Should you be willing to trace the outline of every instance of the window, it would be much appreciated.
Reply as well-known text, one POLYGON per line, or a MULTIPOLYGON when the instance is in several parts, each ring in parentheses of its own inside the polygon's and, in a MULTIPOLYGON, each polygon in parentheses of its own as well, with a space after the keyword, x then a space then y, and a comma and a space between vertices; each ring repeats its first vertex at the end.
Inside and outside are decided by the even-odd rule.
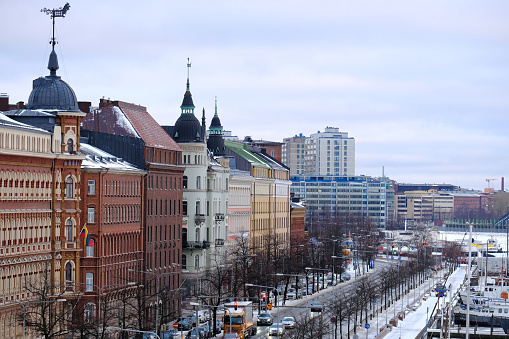
POLYGON ((182 268, 183 270, 187 269, 187 258, 186 254, 182 254, 182 264, 181 262, 182 268))
POLYGON ((85 324, 89 324, 93 322, 93 317, 95 309, 95 305, 93 304, 88 304, 85 306, 84 313, 84 322, 85 324))
POLYGON ((227 191, 229 186, 228 185, 228 178, 226 178, 225 187, 225 188, 227 191))
POLYGON ((67 144, 68 153, 73 153, 73 141, 72 139, 68 139, 67 144))
POLYGON ((201 178, 202 177, 198 176, 196 178, 196 189, 201 189, 201 178))
POLYGON ((88 180, 88 195, 95 195, 95 180, 88 180))
POLYGON ((183 215, 187 215, 187 201, 183 201, 182 205, 183 213, 182 211, 183 215))
POLYGON ((195 270, 199 270, 199 255, 195 255, 195 262, 194 264, 195 270))
POLYGON ((187 189, 188 181, 188 180, 187 176, 183 176, 183 188, 186 189, 187 189))
POLYGON ((88 210, 88 223, 94 223, 95 221, 95 207, 89 207, 88 210))
POLYGON ((69 262, 68 261, 65 265, 65 281, 67 282, 71 282, 72 280, 72 264, 69 262))
POLYGON ((201 204, 199 200, 197 201, 196 202, 196 214, 202 214, 200 213, 201 211, 201 204))
POLYGON ((86 273, 86 289, 84 289, 88 292, 93 291, 94 277, 93 273, 86 273))
POLYGON ((65 197, 68 198, 73 198, 73 184, 74 184, 73 180, 69 175, 66 180, 65 193, 65 197))
POLYGON ((88 244, 86 247, 86 257, 93 257, 94 255, 94 246, 95 244, 93 239, 91 239, 90 242, 90 247, 88 244))
POLYGON ((65 229, 65 233, 66 241, 70 242, 74 241, 73 234, 73 224, 71 220, 72 219, 67 219, 65 229))

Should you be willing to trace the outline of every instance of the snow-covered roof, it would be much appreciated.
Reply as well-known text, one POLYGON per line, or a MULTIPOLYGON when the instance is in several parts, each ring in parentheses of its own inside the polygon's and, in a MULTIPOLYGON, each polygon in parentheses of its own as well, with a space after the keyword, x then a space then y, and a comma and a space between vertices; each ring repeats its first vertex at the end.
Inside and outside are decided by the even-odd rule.
POLYGON ((114 115, 116 119, 112 120, 130 136, 140 138, 140 135, 139 135, 129 119, 122 111, 118 106, 113 106, 113 108, 112 112, 114 115))
POLYGON ((86 157, 82 162, 82 169, 113 169, 125 171, 144 172, 143 170, 137 168, 131 164, 125 161, 121 158, 116 157, 98 148, 85 143, 81 143, 80 151, 86 157))
POLYGON ((3 127, 21 129, 34 132, 46 134, 51 134, 51 133, 45 130, 26 124, 18 122, 1 113, 0 114, 0 126, 3 127))

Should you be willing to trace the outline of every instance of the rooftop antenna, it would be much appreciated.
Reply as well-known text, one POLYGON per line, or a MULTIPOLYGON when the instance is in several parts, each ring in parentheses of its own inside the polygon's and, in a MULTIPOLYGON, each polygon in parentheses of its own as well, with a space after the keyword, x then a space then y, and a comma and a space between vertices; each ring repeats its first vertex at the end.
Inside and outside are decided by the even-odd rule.
POLYGON ((70 8, 70 7, 69 3, 66 3, 63 7, 56 9, 49 9, 45 8, 41 9, 41 12, 43 12, 50 16, 52 20, 52 37, 50 42, 49 42, 52 46, 53 50, 56 43, 57 43, 55 37, 55 19, 56 17, 60 17, 64 18, 66 14, 66 13, 70 8))
POLYGON ((215 96, 215 116, 217 116, 217 96, 215 96))

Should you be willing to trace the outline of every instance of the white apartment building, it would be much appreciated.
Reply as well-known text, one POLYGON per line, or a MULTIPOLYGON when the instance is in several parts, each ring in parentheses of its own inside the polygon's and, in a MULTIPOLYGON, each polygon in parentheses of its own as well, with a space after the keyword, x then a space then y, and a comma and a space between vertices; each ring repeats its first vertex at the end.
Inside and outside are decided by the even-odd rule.
POLYGON ((355 176, 355 138, 349 137, 347 132, 340 132, 338 128, 332 127, 326 127, 324 132, 315 133, 305 140, 305 152, 304 175, 317 175, 324 176, 328 175, 337 176, 355 176))
POLYGON ((303 175, 305 168, 305 143, 306 137, 301 133, 300 135, 296 135, 293 137, 283 139, 282 152, 282 163, 290 168, 290 176, 303 175))

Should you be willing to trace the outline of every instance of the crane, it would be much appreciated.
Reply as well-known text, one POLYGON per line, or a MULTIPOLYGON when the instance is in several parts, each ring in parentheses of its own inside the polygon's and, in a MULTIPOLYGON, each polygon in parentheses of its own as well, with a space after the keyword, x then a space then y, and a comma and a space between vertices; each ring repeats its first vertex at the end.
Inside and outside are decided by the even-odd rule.
POLYGON ((488 183, 488 190, 490 190, 490 182, 492 181, 499 180, 497 179, 485 179, 488 183))

